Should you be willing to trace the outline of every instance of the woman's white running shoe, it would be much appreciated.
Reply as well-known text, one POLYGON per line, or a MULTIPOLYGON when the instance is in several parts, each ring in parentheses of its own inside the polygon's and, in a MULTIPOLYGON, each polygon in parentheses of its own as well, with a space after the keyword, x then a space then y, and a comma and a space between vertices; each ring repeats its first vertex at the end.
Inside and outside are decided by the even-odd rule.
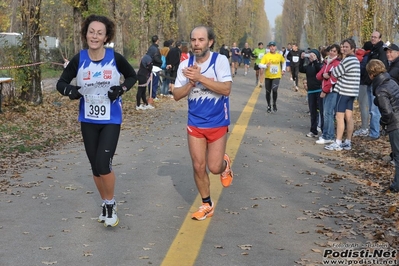
POLYGON ((114 205, 108 204, 110 205, 106 205, 107 213, 106 220, 105 218, 104 225, 106 227, 114 227, 118 225, 119 221, 119 219, 116 213, 117 209, 116 203, 112 204, 114 205))

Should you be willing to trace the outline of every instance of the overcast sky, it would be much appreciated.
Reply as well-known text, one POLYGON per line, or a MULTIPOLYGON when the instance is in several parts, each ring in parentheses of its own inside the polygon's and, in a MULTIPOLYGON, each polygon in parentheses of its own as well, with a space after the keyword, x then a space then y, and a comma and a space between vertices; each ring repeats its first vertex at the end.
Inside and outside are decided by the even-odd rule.
POLYGON ((275 19, 278 15, 282 14, 282 6, 283 0, 265 0, 265 8, 268 20, 271 27, 272 28, 274 28, 275 23, 275 19))

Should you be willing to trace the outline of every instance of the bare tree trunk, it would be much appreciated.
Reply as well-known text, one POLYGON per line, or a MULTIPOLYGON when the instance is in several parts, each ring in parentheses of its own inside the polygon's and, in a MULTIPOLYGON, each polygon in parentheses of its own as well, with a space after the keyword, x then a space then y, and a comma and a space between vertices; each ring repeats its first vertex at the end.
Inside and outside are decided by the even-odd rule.
POLYGON ((74 33, 73 32, 74 38, 74 53, 77 54, 80 50, 84 48, 84 44, 82 42, 80 33, 81 27, 81 25, 83 21, 83 13, 84 11, 88 11, 88 0, 79 0, 73 7, 73 25, 74 25, 73 29, 74 33))
POLYGON ((12 9, 10 17, 10 27, 9 32, 13 32, 16 31, 17 26, 17 22, 16 16, 17 18, 17 13, 19 2, 19 0, 12 0, 12 9))
POLYGON ((77 54, 83 47, 80 35, 81 24, 82 20, 82 15, 78 8, 73 7, 73 22, 74 20, 73 27, 73 31, 74 39, 73 37, 74 43, 74 54, 77 54))
POLYGON ((43 101, 43 97, 41 89, 41 72, 39 63, 40 63, 39 37, 40 27, 40 16, 41 0, 21 0, 21 18, 23 30, 23 35, 21 53, 26 61, 33 64, 32 66, 21 69, 22 75, 26 77, 22 84, 22 91, 20 97, 23 100, 35 104, 41 104, 43 101))
POLYGON ((139 51, 138 51, 140 58, 146 53, 148 46, 148 29, 149 27, 148 22, 146 18, 147 8, 148 10, 147 1, 145 0, 140 0, 140 13, 139 11, 140 20, 139 18, 140 24, 138 24, 142 26, 140 26, 139 45, 139 51))
POLYGON ((116 31, 114 43, 114 50, 119 53, 123 55, 123 41, 122 26, 121 19, 120 6, 119 2, 121 1, 113 0, 112 1, 112 7, 114 18, 115 23, 116 27, 116 31))

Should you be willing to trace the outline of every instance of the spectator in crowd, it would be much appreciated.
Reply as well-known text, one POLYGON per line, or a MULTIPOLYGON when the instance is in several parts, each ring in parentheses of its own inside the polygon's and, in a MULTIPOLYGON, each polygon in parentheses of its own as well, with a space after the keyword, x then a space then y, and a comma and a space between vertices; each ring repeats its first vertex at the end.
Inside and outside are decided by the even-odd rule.
POLYGON ((144 55, 140 62, 140 64, 139 69, 137 74, 138 84, 138 89, 136 95, 136 110, 143 110, 154 109, 154 107, 150 104, 148 104, 146 97, 146 89, 149 83, 149 80, 151 76, 152 72, 152 66, 153 66, 151 57, 148 55, 144 55), (140 102, 143 101, 143 103, 140 102))
POLYGON ((344 54, 344 58, 337 67, 332 69, 331 76, 338 80, 334 87, 333 91, 338 93, 337 97, 336 116, 337 127, 336 134, 336 141, 325 147, 325 149, 330 150, 341 151, 342 149, 349 150, 351 149, 351 141, 354 127, 353 114, 353 103, 358 94, 360 82, 360 64, 355 55, 356 45, 353 39, 346 39, 342 41, 342 50, 344 54), (345 129, 346 126, 346 139, 343 143, 342 141, 345 129))
POLYGON ((318 144, 328 144, 334 142, 335 133, 334 118, 337 99, 337 93, 332 90, 336 81, 332 79, 331 74, 332 69, 336 67, 340 64, 339 51, 340 53, 340 47, 337 43, 327 47, 326 51, 328 55, 324 60, 323 66, 316 76, 318 80, 322 81, 322 92, 320 93, 320 97, 323 103, 323 117, 324 121, 323 125, 322 134, 316 142, 318 144))
POLYGON ((364 43, 362 48, 356 50, 356 55, 360 63, 361 77, 359 89, 358 101, 360 113, 361 123, 361 127, 353 133, 353 136, 358 137, 356 136, 365 137, 369 136, 369 121, 370 117, 369 110, 369 99, 367 91, 367 86, 366 82, 369 78, 366 69, 367 64, 369 55, 372 48, 372 44, 370 40, 364 43))
POLYGON ((327 59, 329 51, 329 48, 331 47, 321 46, 320 45, 319 50, 321 57, 321 59, 322 61, 326 59, 327 59))
MULTIPOLYGON (((378 108, 374 103, 374 99, 373 90, 371 84, 371 79, 367 76, 365 82, 368 86, 367 89, 367 93, 369 100, 370 125, 369 130, 369 135, 368 140, 378 140, 380 133, 380 126, 379 122, 381 115, 378 108)), ((371 50, 368 58, 368 62, 373 59, 378 59, 383 62, 386 68, 388 68, 388 62, 386 54, 384 50, 384 42, 383 44, 381 33, 377 31, 374 31, 371 36, 371 42, 373 46, 371 50)))
POLYGON ((386 52, 387 58, 389 65, 387 69, 389 74, 395 82, 399 84, 399 48, 395 43, 394 45, 393 43, 388 46, 384 47, 384 49, 386 52))
MULTIPOLYGON (((148 49, 146 54, 148 54, 152 59, 153 66, 157 66, 157 67, 161 68, 162 64, 162 57, 160 52, 158 42, 159 44, 159 39, 157 35, 153 35, 151 39, 152 44, 151 45, 148 49)), ((159 74, 152 73, 152 78, 151 87, 149 87, 149 96, 151 99, 151 101, 154 100, 156 101, 160 99, 157 98, 157 92, 159 84, 159 74)))
MULTIPOLYGON (((389 64, 388 69, 387 68, 389 74, 394 81, 399 84, 399 47, 393 43, 383 48, 386 52, 387 58, 389 64)), ((392 151, 390 155, 391 157, 391 163, 395 165, 395 161, 393 157, 393 153, 392 151)))
POLYGON ((310 114, 310 132, 305 136, 315 138, 318 136, 318 119, 320 115, 320 127, 323 131, 323 103, 320 97, 321 89, 321 81, 317 79, 316 75, 322 68, 321 58, 320 53, 317 49, 312 49, 309 54, 302 53, 300 58, 299 71, 306 74, 307 83, 307 87, 308 103, 310 114))
POLYGON ((168 73, 166 70, 166 58, 170 49, 170 46, 169 41, 164 41, 163 47, 160 50, 162 61, 163 62, 161 68, 163 71, 165 75, 166 76, 160 77, 162 78, 162 82, 160 96, 165 96, 168 94, 169 88, 169 84, 170 80, 168 77, 168 73))
POLYGON ((385 65, 382 61, 375 59, 371 59, 367 65, 366 68, 371 81, 372 81, 373 93, 375 97, 374 102, 377 107, 378 107, 381 114, 381 118, 380 123, 383 130, 384 134, 388 134, 394 161, 395 163, 395 172, 393 181, 386 190, 383 191, 386 193, 399 193, 399 111, 399 87, 398 85, 387 72, 385 65))
POLYGON ((181 51, 181 55, 180 62, 181 62, 189 58, 190 54, 189 53, 188 47, 185 45, 183 45, 181 51))
POLYGON ((182 45, 180 41, 177 41, 174 47, 170 50, 166 59, 167 64, 166 68, 169 73, 171 79, 170 82, 169 87, 170 95, 173 99, 173 94, 170 92, 173 91, 173 90, 177 74, 177 70, 179 66, 180 62, 181 54, 181 47, 182 45))

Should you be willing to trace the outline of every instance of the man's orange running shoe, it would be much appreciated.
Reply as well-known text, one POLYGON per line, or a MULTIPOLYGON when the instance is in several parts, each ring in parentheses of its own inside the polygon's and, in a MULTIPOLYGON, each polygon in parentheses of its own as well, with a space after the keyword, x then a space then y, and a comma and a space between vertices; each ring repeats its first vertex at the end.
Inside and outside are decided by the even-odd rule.
POLYGON ((231 184, 233 180, 233 172, 230 167, 231 165, 231 161, 228 155, 226 154, 224 155, 224 159, 226 162, 226 167, 224 171, 220 176, 221 182, 224 187, 229 187, 231 184))
POLYGON ((207 218, 208 217, 212 217, 214 212, 214 208, 212 205, 211 207, 209 203, 204 203, 198 208, 200 209, 196 212, 192 214, 192 219, 197 220, 203 220, 207 218))

